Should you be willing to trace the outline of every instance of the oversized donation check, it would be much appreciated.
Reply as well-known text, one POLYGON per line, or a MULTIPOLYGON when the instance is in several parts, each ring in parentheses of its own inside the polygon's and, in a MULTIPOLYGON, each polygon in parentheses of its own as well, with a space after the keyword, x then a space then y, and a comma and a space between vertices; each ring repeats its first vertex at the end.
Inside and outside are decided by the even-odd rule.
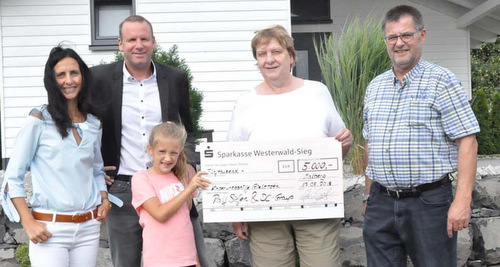
POLYGON ((243 222, 314 219, 344 217, 342 156, 341 144, 333 138, 322 138, 293 141, 253 142, 225 142, 203 143, 198 146, 201 157, 201 169, 210 173, 206 176, 212 182, 209 188, 203 191, 203 216, 204 222, 243 222))

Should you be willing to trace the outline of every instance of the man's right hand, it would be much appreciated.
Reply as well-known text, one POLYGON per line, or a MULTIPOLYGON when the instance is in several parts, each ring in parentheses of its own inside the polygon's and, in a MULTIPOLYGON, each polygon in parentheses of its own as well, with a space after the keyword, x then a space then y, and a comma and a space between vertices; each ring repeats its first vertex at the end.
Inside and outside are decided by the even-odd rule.
MULTIPOLYGON (((105 181, 107 185, 111 185, 113 184, 115 180, 110 176, 106 174, 105 175, 105 181)), ((104 165, 103 170, 105 173, 109 171, 115 171, 116 169, 116 167, 114 166, 105 166, 104 165)))
POLYGON ((232 223, 233 229, 237 237, 243 240, 248 240, 249 230, 248 226, 246 222, 234 222, 236 223, 232 223))

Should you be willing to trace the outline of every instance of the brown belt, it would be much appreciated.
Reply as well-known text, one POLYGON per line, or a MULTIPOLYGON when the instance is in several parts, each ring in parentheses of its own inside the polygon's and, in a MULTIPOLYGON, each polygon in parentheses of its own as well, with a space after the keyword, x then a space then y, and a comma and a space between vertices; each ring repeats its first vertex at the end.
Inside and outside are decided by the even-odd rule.
MULTIPOLYGON (((90 220, 94 218, 97 218, 97 209, 93 209, 95 210, 79 214, 71 215, 67 215, 57 214, 55 220, 55 222, 64 222, 81 223, 90 220)), ((54 214, 41 213, 34 211, 32 213, 34 219, 36 220, 49 221, 53 221, 54 214)))

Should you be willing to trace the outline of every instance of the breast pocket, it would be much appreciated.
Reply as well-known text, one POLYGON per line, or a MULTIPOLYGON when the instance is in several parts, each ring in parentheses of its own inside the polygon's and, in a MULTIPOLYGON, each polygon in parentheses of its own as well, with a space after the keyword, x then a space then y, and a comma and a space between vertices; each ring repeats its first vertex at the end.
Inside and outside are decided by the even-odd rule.
POLYGON ((429 128, 432 118, 432 108, 429 99, 415 98, 411 100, 410 104, 408 120, 408 125, 413 128, 429 128))

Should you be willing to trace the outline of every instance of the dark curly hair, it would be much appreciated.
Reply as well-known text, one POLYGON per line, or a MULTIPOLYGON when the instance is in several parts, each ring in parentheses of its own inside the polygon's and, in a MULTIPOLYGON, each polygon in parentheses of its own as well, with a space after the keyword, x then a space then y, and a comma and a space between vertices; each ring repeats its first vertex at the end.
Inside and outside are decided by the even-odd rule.
POLYGON ((63 59, 69 57, 75 59, 78 63, 82 78, 82 87, 77 97, 77 106, 80 112, 85 116, 89 113, 93 115, 97 116, 96 110, 90 103, 90 86, 92 86, 90 71, 88 67, 78 54, 73 50, 69 48, 63 48, 59 46, 55 46, 51 51, 48 59, 45 65, 44 78, 44 85, 48 95, 48 104, 47 109, 51 115, 56 127, 63 138, 67 137, 68 135, 67 129, 72 127, 72 122, 68 112, 67 101, 62 92, 56 80, 54 69, 54 66, 63 59))

